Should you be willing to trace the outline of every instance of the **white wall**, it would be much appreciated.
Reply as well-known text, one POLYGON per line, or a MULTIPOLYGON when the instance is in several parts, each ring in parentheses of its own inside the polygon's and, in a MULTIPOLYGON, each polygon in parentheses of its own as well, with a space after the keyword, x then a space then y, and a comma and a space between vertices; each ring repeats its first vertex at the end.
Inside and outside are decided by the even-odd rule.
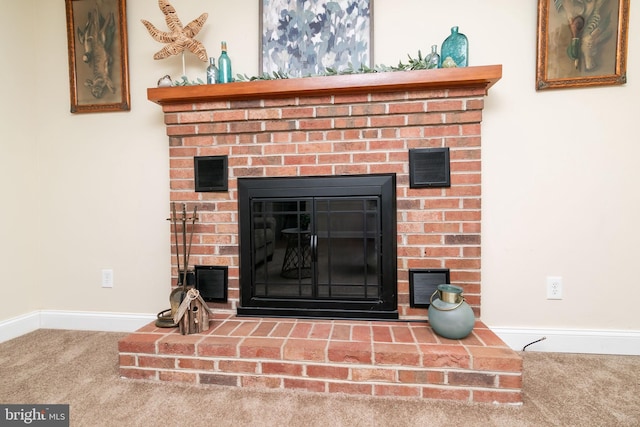
MULTIPOLYGON (((640 217, 640 168, 634 166, 640 152, 634 127, 640 84, 638 54, 640 8, 631 8, 627 85, 535 92, 536 2, 450 0, 445 2, 375 0, 375 63, 392 64, 442 41, 454 24, 471 39, 470 65, 503 64, 503 79, 488 93, 483 126, 483 321, 496 328, 542 328, 640 331, 640 321, 633 311, 640 300, 640 285, 635 264, 640 231, 636 218, 640 217), (545 276, 560 275, 564 278, 564 300, 545 300, 545 276)), ((132 106, 131 112, 70 115, 64 2, 0 0, 3 10, 0 46, 4 60, 0 75, 3 85, 0 187, 4 196, 0 212, 2 288, 1 320, 34 310, 154 313, 169 306, 168 144, 160 107, 146 100, 146 91, 165 73, 179 78, 183 69, 179 57, 154 62, 152 55, 160 48, 139 21, 143 18, 164 29, 164 20, 155 0, 128 0, 129 54, 132 106), (114 268, 114 289, 100 288, 100 269, 114 268), (37 121, 25 113, 37 111, 37 121), (39 159, 35 176, 33 156, 39 159), (15 39, 15 32, 27 38, 15 39)), ((184 24, 206 11, 210 17, 199 38, 217 58, 221 39, 228 42, 235 72, 258 74, 258 1, 237 0, 232 4, 202 0, 172 0, 184 24)), ((187 57, 189 78, 204 77, 204 67, 191 55, 187 57)))

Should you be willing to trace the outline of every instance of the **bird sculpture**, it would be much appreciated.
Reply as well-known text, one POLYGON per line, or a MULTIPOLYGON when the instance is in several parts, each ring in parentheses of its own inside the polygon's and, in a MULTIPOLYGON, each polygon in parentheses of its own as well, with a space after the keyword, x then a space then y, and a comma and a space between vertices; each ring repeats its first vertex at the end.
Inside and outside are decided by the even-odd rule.
POLYGON ((167 0, 158 0, 159 6, 165 17, 166 23, 170 31, 167 32, 158 30, 155 26, 148 21, 141 20, 154 40, 167 44, 161 50, 154 54, 154 59, 158 60, 166 58, 173 55, 184 54, 185 49, 190 51, 195 54, 198 58, 204 62, 208 62, 208 56, 204 45, 199 41, 194 38, 202 28, 208 17, 208 13, 204 13, 184 27, 181 22, 174 7, 167 0))

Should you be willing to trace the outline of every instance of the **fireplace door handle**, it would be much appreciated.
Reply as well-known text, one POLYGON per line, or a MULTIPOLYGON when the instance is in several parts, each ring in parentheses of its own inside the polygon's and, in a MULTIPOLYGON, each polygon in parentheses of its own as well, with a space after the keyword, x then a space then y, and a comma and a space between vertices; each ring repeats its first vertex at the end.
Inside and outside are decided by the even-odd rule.
POLYGON ((312 261, 316 264, 318 260, 317 245, 318 239, 317 235, 311 235, 310 238, 310 245, 312 261))

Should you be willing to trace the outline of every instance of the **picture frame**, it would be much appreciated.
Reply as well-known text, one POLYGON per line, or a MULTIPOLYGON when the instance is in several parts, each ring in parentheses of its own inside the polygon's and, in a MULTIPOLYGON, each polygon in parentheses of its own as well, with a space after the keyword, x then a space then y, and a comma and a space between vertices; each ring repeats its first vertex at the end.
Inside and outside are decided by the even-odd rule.
POLYGON ((126 0, 65 0, 67 27, 69 74, 71 113, 82 113, 124 111, 130 111, 130 101, 126 12, 126 0))
POLYGON ((262 74, 272 75, 276 73, 283 74, 289 77, 299 77, 323 74, 329 69, 343 71, 349 68, 371 67, 373 63, 373 0, 335 0, 331 2, 319 0, 260 0, 259 44, 260 48, 259 67, 262 74))
POLYGON ((536 90, 609 85, 620 85, 626 83, 627 46, 629 19, 629 0, 538 0, 537 59, 536 90))

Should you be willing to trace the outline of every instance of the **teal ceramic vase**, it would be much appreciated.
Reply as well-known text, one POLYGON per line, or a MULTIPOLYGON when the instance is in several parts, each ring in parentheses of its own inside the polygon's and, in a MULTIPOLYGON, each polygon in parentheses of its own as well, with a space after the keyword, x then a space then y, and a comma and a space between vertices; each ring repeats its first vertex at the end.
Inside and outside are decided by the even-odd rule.
POLYGON ((454 62, 456 67, 464 67, 468 66, 468 38, 463 34, 458 32, 458 26, 451 27, 451 34, 446 38, 442 44, 440 56, 441 61, 440 68, 445 60, 449 63, 448 58, 450 58, 454 62))
POLYGON ((440 284, 431 297, 430 304, 428 310, 428 321, 435 333, 443 337, 451 339, 460 339, 464 338, 470 334, 473 328, 475 321, 475 316, 473 311, 464 299, 461 287, 448 284, 440 284), (435 294, 439 295, 434 300, 435 294))

